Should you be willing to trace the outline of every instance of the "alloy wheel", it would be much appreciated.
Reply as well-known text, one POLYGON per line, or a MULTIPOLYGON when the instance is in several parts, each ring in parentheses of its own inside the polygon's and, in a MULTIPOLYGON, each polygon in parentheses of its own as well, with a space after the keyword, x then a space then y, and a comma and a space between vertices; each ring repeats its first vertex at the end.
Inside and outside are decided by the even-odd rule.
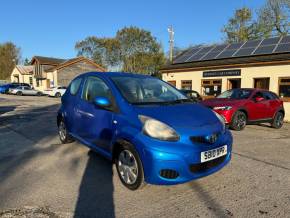
POLYGON ((130 185, 135 183, 138 177, 138 167, 137 162, 133 154, 128 150, 124 150, 120 152, 117 165, 120 175, 122 179, 125 183, 130 185))
POLYGON ((66 129, 65 125, 63 121, 61 121, 59 125, 59 135, 61 140, 64 141, 65 141, 66 137, 66 129))

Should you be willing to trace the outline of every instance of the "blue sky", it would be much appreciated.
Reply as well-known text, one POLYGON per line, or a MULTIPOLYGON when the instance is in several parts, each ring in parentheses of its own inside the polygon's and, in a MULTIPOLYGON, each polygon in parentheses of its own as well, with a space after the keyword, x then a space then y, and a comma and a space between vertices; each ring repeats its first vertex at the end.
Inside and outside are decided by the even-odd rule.
POLYGON ((0 43, 11 41, 21 48, 23 58, 30 58, 34 55, 38 55, 63 58, 70 58, 76 56, 76 52, 74 49, 75 42, 83 39, 88 36, 93 35, 101 37, 109 37, 114 36, 117 30, 127 26, 135 26, 150 30, 155 37, 162 43, 165 51, 168 51, 168 39, 167 26, 173 25, 175 32, 175 44, 180 47, 185 47, 191 44, 220 42, 223 36, 220 30, 231 16, 236 8, 247 6, 255 11, 264 4, 265 0, 206 0, 200 1, 188 0, 168 1, 158 0, 146 0, 141 1, 135 0, 104 0, 100 1, 88 0, 75 1, 71 0, 50 0, 44 1, 38 0, 1 0, 0 27, 1 27, 0 38, 0 43))

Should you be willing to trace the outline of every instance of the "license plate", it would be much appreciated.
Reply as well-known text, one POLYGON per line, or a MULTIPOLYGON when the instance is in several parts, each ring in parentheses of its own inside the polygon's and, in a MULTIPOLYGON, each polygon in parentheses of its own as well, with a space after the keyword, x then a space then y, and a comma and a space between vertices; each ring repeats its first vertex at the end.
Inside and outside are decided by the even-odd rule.
POLYGON ((201 162, 206 162, 217 158, 223 156, 227 154, 227 145, 224 145, 224 146, 214 149, 202 152, 201 153, 201 162))

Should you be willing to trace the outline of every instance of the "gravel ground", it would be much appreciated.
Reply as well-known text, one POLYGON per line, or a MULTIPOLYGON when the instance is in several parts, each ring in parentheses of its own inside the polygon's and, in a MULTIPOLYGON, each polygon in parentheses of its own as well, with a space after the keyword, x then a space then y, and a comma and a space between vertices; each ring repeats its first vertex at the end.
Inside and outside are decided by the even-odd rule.
POLYGON ((133 192, 124 188, 119 180, 114 167, 106 160, 77 142, 64 145, 60 144, 57 134, 56 123, 56 113, 60 100, 55 98, 0 95, 0 217, 124 217, 286 217, 290 217, 290 124, 285 124, 282 129, 276 130, 264 125, 251 125, 241 132, 233 132, 234 138, 233 156, 230 164, 222 170, 215 174, 192 182, 175 186, 148 186, 139 191, 133 192))

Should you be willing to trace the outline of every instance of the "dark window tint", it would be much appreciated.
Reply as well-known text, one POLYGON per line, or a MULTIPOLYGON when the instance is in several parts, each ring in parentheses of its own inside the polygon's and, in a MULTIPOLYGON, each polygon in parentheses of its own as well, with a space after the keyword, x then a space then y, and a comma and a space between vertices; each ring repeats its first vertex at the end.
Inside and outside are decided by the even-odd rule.
POLYGON ((112 95, 110 90, 108 86, 106 85, 104 81, 97 77, 89 77, 86 82, 84 87, 82 95, 82 99, 92 102, 93 102, 96 97, 107 97, 108 99, 112 99, 112 95))
POLYGON ((78 78, 76 79, 71 82, 70 88, 70 92, 72 95, 76 95, 79 89, 82 79, 83 78, 78 78))
POLYGON ((269 100, 275 99, 274 98, 274 96, 269 92, 263 92, 264 98, 264 99, 269 100))

